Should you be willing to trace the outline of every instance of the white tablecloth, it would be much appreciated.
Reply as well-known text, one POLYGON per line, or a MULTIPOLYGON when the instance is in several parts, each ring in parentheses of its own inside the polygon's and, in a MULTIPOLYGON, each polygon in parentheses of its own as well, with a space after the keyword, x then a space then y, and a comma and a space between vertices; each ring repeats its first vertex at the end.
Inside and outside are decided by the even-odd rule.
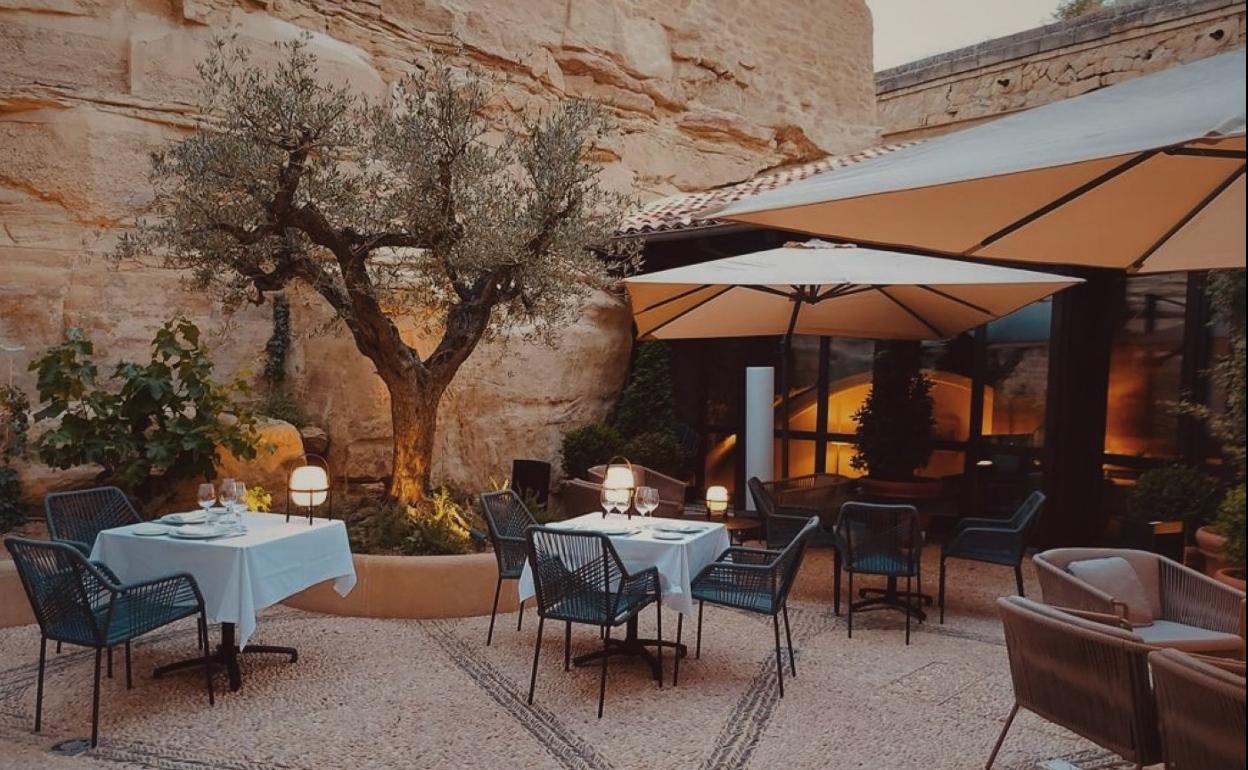
POLYGON ((256 612, 322 581, 333 579, 336 592, 345 597, 357 582, 344 523, 317 518, 310 526, 306 518, 292 516, 288 524, 284 515, 248 512, 242 516, 248 531, 244 536, 211 540, 184 540, 166 536, 149 537, 133 534, 133 525, 101 531, 90 556, 111 568, 123 582, 143 581, 178 572, 190 573, 199 585, 210 621, 236 623, 239 648, 244 646, 256 627, 256 612))
MULTIPOLYGON (((664 604, 678 612, 687 613, 696 608, 691 596, 691 583, 701 570, 714 561, 730 544, 728 532, 722 524, 703 521, 692 521, 634 516, 630 523, 623 515, 612 515, 604 519, 601 513, 596 512, 548 525, 552 527, 589 531, 601 528, 608 522, 613 526, 627 523, 642 529, 639 534, 611 537, 611 541, 628 571, 633 573, 653 566, 658 568, 664 604), (678 540, 663 540, 653 537, 657 527, 681 524, 699 527, 701 531, 678 540)), ((520 599, 529 599, 536 594, 530 565, 526 562, 519 584, 520 599)))

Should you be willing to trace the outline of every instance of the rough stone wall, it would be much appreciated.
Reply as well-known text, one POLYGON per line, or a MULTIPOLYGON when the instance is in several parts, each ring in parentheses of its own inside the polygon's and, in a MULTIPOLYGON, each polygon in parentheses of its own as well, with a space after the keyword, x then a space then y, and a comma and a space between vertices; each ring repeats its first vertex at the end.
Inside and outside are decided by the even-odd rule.
POLYGON ((932 57, 877 73, 878 106, 885 141, 901 141, 942 134, 1009 113, 1047 103, 1243 46, 1245 42, 1245 3, 1239 0, 1137 0, 1065 22, 1054 24, 932 57))
MULTIPOLYGON (((175 313, 188 314, 211 334, 220 373, 259 372, 270 326, 269 307, 249 308, 229 318, 212 298, 184 290, 175 273, 143 269, 109 270, 102 259, 121 229, 148 203, 147 153, 186 132, 195 94, 194 64, 215 34, 236 33, 264 56, 271 42, 311 30, 325 76, 378 96, 416 60, 441 55, 506 75, 500 97, 506 110, 534 110, 564 96, 588 97, 609 105, 621 129, 598 153, 607 166, 607 183, 645 197, 741 180, 765 168, 873 144, 878 138, 871 71, 871 21, 863 0, 789 0, 760 11, 750 0, 149 0, 0 0, 0 343, 26 347, 13 358, 18 383, 34 394, 25 363, 74 325, 87 329, 104 361, 142 356, 156 326, 175 313)), ((511 457, 557 458, 559 438, 567 428, 603 417, 623 379, 631 342, 629 315, 619 299, 602 294, 552 348, 525 343, 517 335, 482 346, 467 363, 447 394, 440 417, 436 477, 472 490, 506 474, 511 457)), ((345 334, 313 335, 326 315, 318 298, 294 292, 294 391, 313 419, 329 429, 334 469, 356 476, 382 476, 388 470, 390 438, 387 393, 345 334)))

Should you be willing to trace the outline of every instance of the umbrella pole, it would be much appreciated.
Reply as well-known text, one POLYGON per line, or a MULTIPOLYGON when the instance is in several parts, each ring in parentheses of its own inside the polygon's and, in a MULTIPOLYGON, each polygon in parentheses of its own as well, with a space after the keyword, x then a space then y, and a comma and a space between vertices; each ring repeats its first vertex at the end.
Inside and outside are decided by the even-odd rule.
POLYGON ((781 391, 782 395, 781 414, 782 425, 781 430, 781 472, 782 478, 789 478, 790 468, 789 426, 790 418, 790 410, 789 375, 791 342, 801 304, 800 294, 794 298, 793 308, 788 328, 783 338, 781 351, 781 391))

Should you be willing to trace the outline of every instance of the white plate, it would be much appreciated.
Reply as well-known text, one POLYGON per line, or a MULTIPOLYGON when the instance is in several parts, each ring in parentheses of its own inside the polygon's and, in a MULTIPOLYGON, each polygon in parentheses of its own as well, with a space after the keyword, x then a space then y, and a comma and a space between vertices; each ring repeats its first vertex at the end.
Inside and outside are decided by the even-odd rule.
POLYGON ((657 539, 675 541, 684 540, 687 535, 661 530, 653 533, 653 537, 657 539))
POLYGON ((207 521, 207 513, 200 511, 194 511, 168 514, 160 518, 161 522, 178 525, 200 524, 207 521))
POLYGON ((702 527, 687 525, 664 525, 657 527, 659 532, 670 533, 694 534, 703 531, 702 527))
POLYGON ((170 533, 170 528, 160 524, 148 522, 136 525, 131 531, 135 535, 147 537, 164 535, 170 533))
POLYGON ((174 537, 188 539, 205 539, 219 537, 230 532, 225 528, 215 525, 197 524, 193 524, 174 529, 169 533, 174 537))

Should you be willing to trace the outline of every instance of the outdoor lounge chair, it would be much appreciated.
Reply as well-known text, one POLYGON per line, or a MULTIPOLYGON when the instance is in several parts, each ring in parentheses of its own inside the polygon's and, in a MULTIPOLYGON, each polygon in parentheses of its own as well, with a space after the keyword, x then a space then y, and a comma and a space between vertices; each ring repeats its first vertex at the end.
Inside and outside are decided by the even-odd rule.
POLYGON ((823 526, 831 531, 833 551, 833 607, 835 615, 840 615, 841 579, 844 544, 837 527, 839 516, 837 512, 829 513, 825 506, 832 504, 840 495, 842 487, 834 483, 820 484, 820 479, 835 478, 827 474, 815 474, 797 478, 765 483, 756 477, 749 478, 747 485, 755 504, 763 536, 769 549, 780 549, 786 546, 799 530, 788 522, 803 521, 811 516, 819 517, 823 526), (778 486, 783 490, 779 502, 775 493, 778 486), (794 503, 799 499, 803 504, 794 503))
POLYGON ((843 505, 838 525, 839 536, 845 550, 842 566, 849 574, 848 637, 852 638, 854 612, 890 608, 902 610, 906 617, 905 643, 910 644, 912 618, 926 619, 922 609, 922 553, 924 537, 919 524, 919 515, 914 506, 850 502, 843 505), (880 595, 854 600, 854 574, 883 576, 888 580, 884 590, 863 589, 880 595), (905 591, 898 589, 899 578, 906 578, 905 591))
MULTIPOLYGON (((801 565, 807 545, 819 525, 818 517, 813 516, 804 520, 796 535, 782 551, 740 547, 729 547, 711 564, 704 568, 692 582, 692 597, 698 601, 698 618, 695 657, 700 658, 703 604, 708 603, 771 616, 773 625, 779 694, 783 698, 784 692, 779 625, 779 617, 783 614, 791 675, 796 676, 795 661, 787 609, 787 597, 801 565)), ((677 684, 680 658, 678 653, 674 666, 673 684, 677 684)), ((679 648, 684 615, 678 617, 677 644, 679 648)))
POLYGON ((1161 761, 1161 746, 1148 670, 1148 654, 1155 649, 1127 631, 1075 616, 1021 597, 1003 597, 996 602, 1003 622, 1015 701, 985 766, 990 770, 1021 707, 1100 746, 1116 753, 1139 768, 1161 761))
POLYGON ((939 590, 940 623, 945 621, 946 560, 952 558, 996 564, 1013 568, 1018 596, 1026 596, 1021 568, 1028 535, 1037 520, 1046 496, 1038 491, 1033 491, 1009 519, 966 518, 959 521, 949 538, 942 546, 940 563, 939 590))
POLYGON ((601 484, 579 479, 569 478, 562 481, 559 488, 559 497, 563 513, 566 518, 571 518, 592 512, 602 512, 601 501, 601 484))
MULTIPOLYGON (((4 543, 12 556, 40 629, 40 646, 34 732, 40 731, 47 642, 51 640, 93 648, 95 652, 91 747, 98 745, 101 662, 104 651, 124 643, 127 688, 131 687, 131 641, 146 633, 184 618, 197 616, 201 632, 207 624, 204 600, 194 579, 190 574, 180 573, 137 583, 123 584, 107 568, 89 561, 78 549, 64 543, 8 537, 4 543)), ((214 703, 210 653, 201 647, 210 706, 214 703)))
MULTIPOLYGON (((648 486, 659 490, 660 504, 651 514, 658 517, 677 518, 683 516, 685 503, 687 483, 644 466, 634 465, 632 467, 636 486, 648 486)), ((588 469, 589 480, 596 484, 601 484, 605 476, 607 466, 599 465, 588 469)))
POLYGON ((1175 650, 1169 649, 1150 653, 1148 658, 1153 676, 1162 748, 1166 768, 1177 770, 1242 770, 1246 763, 1245 740, 1245 681, 1242 665, 1236 674, 1212 663, 1175 650))
POLYGON ((1044 602, 1055 606, 1099 613, 1129 624, 1134 634, 1150 645, 1173 648, 1191 652, 1242 658, 1244 649, 1245 597, 1243 593, 1165 557, 1143 551, 1119 549, 1064 548, 1045 551, 1034 556, 1044 602))
MULTIPOLYGON (((502 581, 507 580, 520 580, 527 554, 525 532, 531 526, 536 525, 536 521, 516 492, 511 490, 480 494, 482 510, 488 529, 497 564, 498 574, 487 639, 487 646, 491 645, 502 581)), ((517 632, 522 628, 524 603, 522 599, 518 609, 517 632)))
POLYGON ((595 625, 602 631, 603 649, 599 655, 601 665, 598 719, 603 716, 608 659, 611 655, 613 627, 632 622, 641 611, 653 602, 656 606, 658 646, 657 679, 662 687, 662 622, 660 577, 657 567, 650 567, 634 574, 627 571, 609 538, 600 533, 530 526, 526 533, 528 557, 533 570, 539 620, 528 699, 530 706, 533 702, 544 621, 548 619, 565 622, 564 669, 569 670, 572 623, 595 625))
POLYGON ((125 494, 114 486, 47 494, 44 500, 45 515, 51 539, 69 544, 80 550, 84 556, 89 556, 99 531, 141 522, 142 520, 125 494))

